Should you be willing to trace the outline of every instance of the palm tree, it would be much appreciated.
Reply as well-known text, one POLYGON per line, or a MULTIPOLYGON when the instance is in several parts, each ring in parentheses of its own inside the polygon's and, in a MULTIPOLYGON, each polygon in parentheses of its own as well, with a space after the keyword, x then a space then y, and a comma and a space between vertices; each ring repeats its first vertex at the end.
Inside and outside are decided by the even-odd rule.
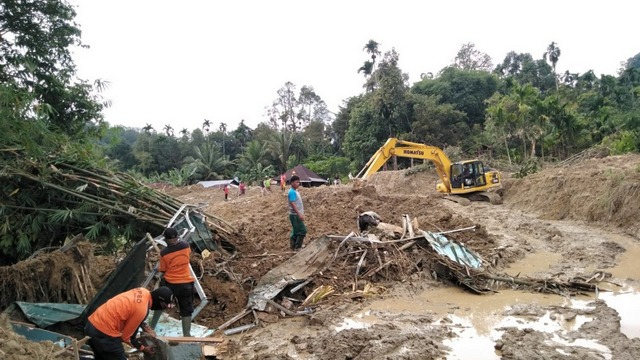
POLYGON ((227 128, 227 124, 223 122, 221 122, 219 128, 219 130, 222 134, 222 151, 223 157, 225 154, 225 136, 227 128))
POLYGON ((194 152, 195 150, 196 158, 188 157, 185 159, 185 163, 189 164, 197 175, 199 179, 205 180, 216 179, 220 179, 224 177, 227 166, 228 166, 234 163, 228 160, 228 156, 222 156, 217 148, 213 144, 205 143, 199 147, 195 147, 194 152))
POLYGON ((143 131, 148 134, 152 134, 151 133, 154 129, 152 125, 148 123, 147 123, 145 127, 142 128, 143 131))
POLYGON ((555 78, 556 78, 556 90, 558 90, 558 81, 556 73, 556 65, 558 61, 561 54, 561 51, 559 47, 558 48, 556 44, 557 43, 553 42, 547 47, 547 51, 543 54, 543 58, 545 61, 549 61, 551 63, 555 78))
POLYGON ((374 66, 376 61, 377 56, 381 54, 381 53, 378 48, 380 44, 375 41, 371 39, 364 47, 363 50, 365 50, 367 53, 371 55, 372 63, 374 66))
POLYGON ((172 137, 174 135, 174 131, 173 127, 169 124, 166 124, 163 129, 165 132, 167 136, 172 137))
POLYGON ((202 127, 205 134, 209 134, 208 133, 210 129, 211 124, 210 120, 206 119, 204 119, 202 127))
POLYGON ((379 43, 371 39, 364 47, 363 50, 367 52, 371 56, 371 61, 366 60, 363 66, 357 72, 363 71, 365 76, 365 77, 370 76, 367 81, 364 87, 369 91, 373 91, 377 82, 373 77, 375 70, 376 59, 381 53, 379 50, 379 43))
POLYGON ((265 144, 255 140, 248 142, 240 158, 240 165, 244 171, 248 173, 253 169, 258 167, 258 165, 264 165, 266 161, 267 148, 265 144))

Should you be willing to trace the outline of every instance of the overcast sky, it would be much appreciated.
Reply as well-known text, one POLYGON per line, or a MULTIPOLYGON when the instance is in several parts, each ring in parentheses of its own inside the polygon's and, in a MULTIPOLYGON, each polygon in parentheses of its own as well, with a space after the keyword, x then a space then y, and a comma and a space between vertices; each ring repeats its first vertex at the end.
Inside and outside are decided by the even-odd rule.
POLYGON ((310 85, 334 113, 343 100, 362 92, 363 76, 356 71, 369 56, 362 49, 369 39, 377 40, 383 53, 395 47, 400 56, 400 68, 409 75, 411 84, 418 81, 421 73, 437 72, 451 63, 462 45, 469 42, 492 57, 494 65, 502 61, 509 51, 527 52, 539 59, 550 43, 555 40, 562 52, 557 67, 557 73, 595 71, 596 75, 616 74, 621 62, 640 52, 637 17, 640 12, 640 5, 634 1, 557 1, 469 0, 447 1, 332 1, 233 1, 193 0, 178 1, 148 0, 69 0, 76 8, 83 41, 91 49, 74 51, 80 78, 92 80, 98 78, 109 81, 111 86, 103 95, 113 103, 104 113, 109 123, 141 128, 149 122, 159 132, 168 123, 176 130, 201 128, 204 119, 210 119, 214 130, 224 121, 232 131, 242 119, 252 128, 265 119, 265 110, 277 97, 276 91, 289 80, 299 88, 310 85))

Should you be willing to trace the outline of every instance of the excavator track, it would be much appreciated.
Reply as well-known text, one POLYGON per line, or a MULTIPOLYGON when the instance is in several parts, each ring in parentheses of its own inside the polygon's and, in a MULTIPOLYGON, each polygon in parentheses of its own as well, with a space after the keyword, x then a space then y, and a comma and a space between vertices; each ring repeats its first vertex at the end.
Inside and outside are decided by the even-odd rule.
POLYGON ((468 195, 468 199, 472 201, 488 201, 492 204, 495 205, 502 204, 502 199, 500 195, 498 193, 494 192, 482 191, 484 192, 480 192, 472 193, 468 195))
POLYGON ((466 197, 461 196, 457 195, 448 195, 444 197, 446 199, 457 203, 463 206, 467 206, 471 205, 471 200, 466 197))

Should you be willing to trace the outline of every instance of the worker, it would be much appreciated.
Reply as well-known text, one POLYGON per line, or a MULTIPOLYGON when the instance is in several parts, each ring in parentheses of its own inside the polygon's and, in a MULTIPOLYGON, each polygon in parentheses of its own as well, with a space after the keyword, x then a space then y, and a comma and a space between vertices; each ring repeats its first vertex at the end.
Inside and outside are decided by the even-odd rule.
POLYGON ((304 238, 305 238, 307 231, 304 221, 305 221, 304 214, 304 208, 301 196, 297 190, 300 185, 300 180, 297 175, 293 175, 290 179, 290 189, 288 193, 289 214, 289 218, 292 225, 292 230, 290 236, 290 246, 292 250, 297 251, 302 247, 304 238))
MULTIPOLYGON (((177 299, 182 325, 183 336, 190 337, 190 332, 193 309, 193 292, 195 279, 192 274, 190 263, 191 248, 187 242, 179 238, 177 230, 172 227, 167 227, 163 233, 167 246, 161 251, 160 256, 159 274, 162 278, 161 285, 166 286, 171 290, 177 299)), ((151 323, 154 328, 158 321, 162 311, 155 311, 153 315, 151 323)))
POLYGON ((282 173, 280 177, 280 184, 281 190, 283 193, 286 189, 286 178, 285 173, 282 173))
POLYGON ((167 287, 161 287, 151 292, 144 288, 140 287, 118 294, 96 309, 89 317, 84 330, 86 336, 92 337, 87 341, 94 353, 94 358, 98 360, 122 360, 126 359, 122 341, 145 353, 152 354, 156 351, 152 346, 144 346, 136 337, 138 327, 155 338, 155 332, 143 321, 148 317, 149 309, 160 310, 173 307, 173 292, 167 287))
POLYGON ((229 186, 227 185, 225 185, 223 189, 224 193, 224 200, 226 201, 228 200, 229 190, 229 186))
POLYGON ((361 213, 358 217, 358 223, 359 231, 362 233, 367 231, 369 227, 376 227, 380 222, 380 216, 376 213, 372 211, 368 211, 361 213))
POLYGON ((269 177, 265 177, 264 184, 265 190, 267 193, 271 193, 271 181, 269 177))

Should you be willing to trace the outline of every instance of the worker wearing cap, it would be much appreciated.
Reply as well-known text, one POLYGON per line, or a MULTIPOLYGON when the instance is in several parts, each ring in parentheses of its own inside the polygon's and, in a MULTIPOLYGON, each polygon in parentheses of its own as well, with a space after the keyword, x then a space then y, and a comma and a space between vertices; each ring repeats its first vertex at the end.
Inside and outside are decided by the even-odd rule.
MULTIPOLYGON (((191 322, 193 310, 193 290, 195 278, 193 277, 190 266, 190 261, 191 249, 189 244, 185 241, 179 238, 177 230, 171 226, 165 229, 163 234, 167 245, 161 252, 160 263, 158 271, 163 277, 161 285, 169 287, 174 294, 178 302, 179 310, 182 323, 183 336, 190 337, 191 322)), ((154 328, 162 312, 155 311, 151 323, 154 328)))
POLYGON ((292 250, 296 251, 302 248, 304 238, 305 238, 307 231, 304 221, 304 208, 301 196, 297 190, 300 185, 300 180, 297 175, 293 175, 290 179, 290 183, 291 187, 288 193, 289 217, 292 227, 290 238, 290 246, 292 250))
POLYGON ((144 322, 150 310, 159 310, 172 307, 173 299, 173 292, 167 287, 161 287, 151 292, 144 288, 140 287, 119 294, 109 300, 96 309, 89 317, 84 330, 86 335, 91 337, 88 343, 94 353, 94 358, 98 360, 106 359, 127 360, 122 343, 125 342, 141 351, 152 354, 154 351, 153 347, 146 347, 136 339, 137 328, 142 328, 143 332, 149 333, 154 336, 153 330, 144 322))

